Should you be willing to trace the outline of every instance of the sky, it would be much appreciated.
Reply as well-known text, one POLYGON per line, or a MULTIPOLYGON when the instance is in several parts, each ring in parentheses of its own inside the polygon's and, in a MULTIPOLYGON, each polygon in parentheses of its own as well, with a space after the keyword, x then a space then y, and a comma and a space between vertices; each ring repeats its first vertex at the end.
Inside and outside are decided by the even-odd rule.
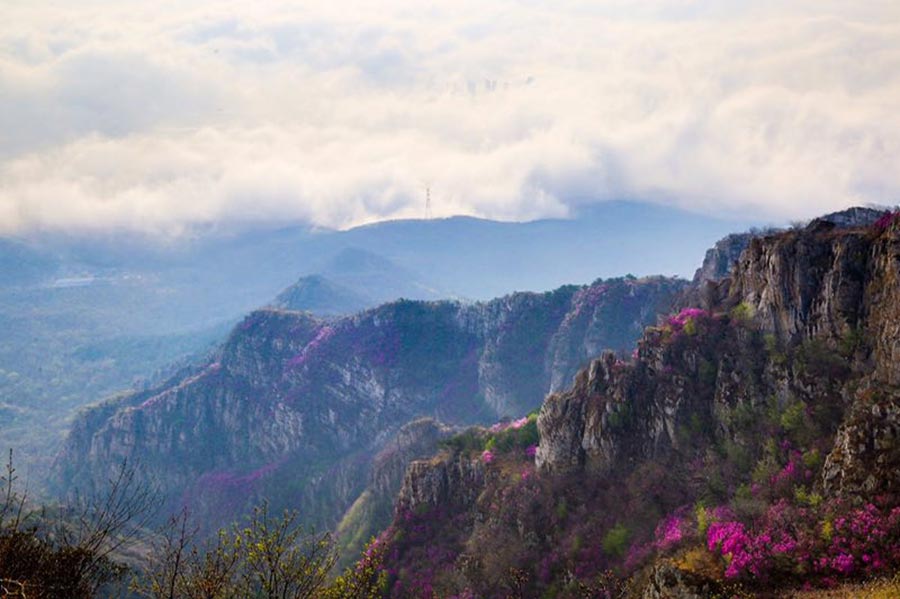
POLYGON ((900 203, 900 2, 859 1, 521 0, 383 0, 229 1, 217 0, 0 0, 0 235, 41 230, 88 231, 109 229, 171 234, 212 223, 293 222, 339 228, 391 218, 423 217, 426 188, 431 190, 433 216, 460 214, 507 220, 571 216, 586 205, 613 199, 649 201, 722 216, 790 221, 852 205, 900 203))

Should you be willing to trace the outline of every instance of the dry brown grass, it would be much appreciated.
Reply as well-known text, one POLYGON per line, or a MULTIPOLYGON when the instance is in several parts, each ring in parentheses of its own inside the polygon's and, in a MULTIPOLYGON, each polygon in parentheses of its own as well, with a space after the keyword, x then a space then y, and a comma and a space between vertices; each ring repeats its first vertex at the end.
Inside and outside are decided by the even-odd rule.
POLYGON ((874 581, 868 583, 843 585, 837 588, 825 590, 805 591, 796 591, 783 595, 783 599, 900 599, 900 575, 896 575, 890 579, 874 581))

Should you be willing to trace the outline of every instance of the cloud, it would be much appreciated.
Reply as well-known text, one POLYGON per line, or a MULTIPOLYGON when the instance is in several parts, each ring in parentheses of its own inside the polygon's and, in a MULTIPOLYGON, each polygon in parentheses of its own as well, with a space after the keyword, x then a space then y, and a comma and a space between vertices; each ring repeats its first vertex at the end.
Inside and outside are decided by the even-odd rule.
POLYGON ((510 220, 567 215, 583 204, 614 198, 644 199, 700 211, 787 220, 859 203, 895 203, 900 195, 900 113, 900 10, 891 3, 746 3, 673 0, 644 3, 516 0, 430 4, 411 0, 247 3, 89 1, 67 9, 36 0, 12 7, 0 30, 0 230, 7 233, 41 229, 81 230, 115 228, 172 234, 199 223, 291 220, 340 227, 386 218, 422 216, 425 186, 431 187, 436 215, 463 213, 510 220))

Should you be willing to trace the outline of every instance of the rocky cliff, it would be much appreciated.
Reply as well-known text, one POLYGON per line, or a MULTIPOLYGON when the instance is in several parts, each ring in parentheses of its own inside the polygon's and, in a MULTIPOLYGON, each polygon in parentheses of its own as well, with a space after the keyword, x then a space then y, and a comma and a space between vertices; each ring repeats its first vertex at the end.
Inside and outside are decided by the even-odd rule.
POLYGON ((392 439, 375 455, 368 479, 368 485, 345 513, 337 527, 336 534, 341 550, 341 564, 348 565, 357 559, 365 544, 384 530, 390 523, 393 516, 394 505, 408 466, 414 460, 426 458, 436 453, 440 442, 453 434, 456 430, 427 418, 422 418, 404 425, 392 439))
POLYGON ((900 568, 900 391, 897 387, 900 340, 900 216, 861 210, 814 220, 807 227, 750 238, 729 276, 698 276, 705 292, 690 291, 681 299, 703 297, 703 306, 685 308, 644 333, 633 361, 607 352, 580 372, 572 388, 549 395, 537 421, 540 442, 535 449, 507 442, 503 433, 484 432, 408 469, 393 526, 386 535, 395 596, 702 597, 714 591, 743 597, 800 583, 830 585, 836 577, 870 576, 900 568), (611 567, 621 576, 604 574, 611 567))
POLYGON ((729 275, 746 247, 755 234, 750 233, 735 233, 727 236, 720 240, 711 248, 706 253, 702 264, 695 273, 693 281, 697 285, 721 280, 729 275))
POLYGON ((548 391, 569 381, 582 363, 605 347, 627 354, 644 326, 652 324, 686 283, 666 278, 601 280, 588 287, 571 286, 543 294, 521 293, 484 303, 398 301, 349 317, 323 322, 303 313, 264 309, 247 316, 211 361, 155 389, 125 397, 86 412, 77 421, 56 466, 60 487, 99 485, 124 458, 139 466, 140 475, 160 488, 172 506, 187 504, 202 519, 218 525, 235 517, 252 502, 266 496, 277 506, 299 508, 309 522, 330 528, 365 489, 374 456, 405 423, 425 415, 453 425, 487 423, 534 409, 548 391))

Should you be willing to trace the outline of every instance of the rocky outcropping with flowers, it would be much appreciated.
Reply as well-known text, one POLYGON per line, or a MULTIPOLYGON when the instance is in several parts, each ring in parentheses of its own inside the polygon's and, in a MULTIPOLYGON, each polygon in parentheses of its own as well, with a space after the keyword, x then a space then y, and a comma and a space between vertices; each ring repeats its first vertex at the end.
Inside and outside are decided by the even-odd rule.
POLYGON ((579 373, 572 388, 548 396, 535 423, 540 440, 533 457, 505 431, 468 432, 429 461, 414 462, 407 475, 394 524, 384 536, 389 545, 387 563, 397 597, 619 597, 756 596, 806 585, 828 587, 842 580, 885 575, 900 569, 900 391, 897 365, 900 352, 900 214, 858 212, 815 220, 807 227, 751 238, 729 277, 708 277, 684 297, 703 299, 646 330, 631 360, 606 352, 579 373))

